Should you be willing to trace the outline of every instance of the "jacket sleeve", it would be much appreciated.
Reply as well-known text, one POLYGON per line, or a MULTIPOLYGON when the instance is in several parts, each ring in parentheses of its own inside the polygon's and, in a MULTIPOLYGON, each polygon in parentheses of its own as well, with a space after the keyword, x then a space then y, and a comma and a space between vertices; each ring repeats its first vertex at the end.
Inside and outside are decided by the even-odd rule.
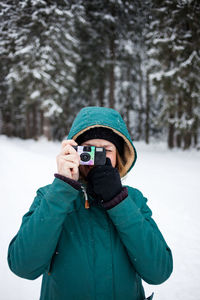
POLYGON ((150 284, 159 284, 165 281, 171 274, 173 267, 173 263, 171 251, 167 245, 162 235, 153 219, 151 217, 152 213, 146 203, 147 199, 143 197, 142 193, 136 189, 128 188, 128 197, 123 201, 113 208, 107 211, 109 216, 117 230, 121 240, 126 249, 134 268, 143 280, 150 284))
POLYGON ((59 237, 62 229, 62 225, 66 217, 67 213, 73 210, 75 201, 79 194, 79 192, 70 185, 59 179, 55 178, 52 184, 48 186, 48 189, 43 188, 39 189, 32 205, 28 213, 24 215, 21 226, 17 234, 10 243, 8 251, 8 263, 11 270, 18 276, 28 279, 34 279, 38 277, 47 270, 56 248, 59 237))

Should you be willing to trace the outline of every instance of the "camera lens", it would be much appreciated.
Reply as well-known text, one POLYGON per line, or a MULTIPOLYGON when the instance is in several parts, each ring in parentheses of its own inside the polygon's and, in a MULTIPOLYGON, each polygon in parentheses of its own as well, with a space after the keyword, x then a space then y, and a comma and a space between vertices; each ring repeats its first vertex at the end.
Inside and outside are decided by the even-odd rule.
POLYGON ((91 152, 91 146, 84 146, 83 149, 83 151, 87 152, 91 152))
POLYGON ((89 153, 81 153, 80 158, 83 162, 85 162, 89 161, 91 157, 89 153))

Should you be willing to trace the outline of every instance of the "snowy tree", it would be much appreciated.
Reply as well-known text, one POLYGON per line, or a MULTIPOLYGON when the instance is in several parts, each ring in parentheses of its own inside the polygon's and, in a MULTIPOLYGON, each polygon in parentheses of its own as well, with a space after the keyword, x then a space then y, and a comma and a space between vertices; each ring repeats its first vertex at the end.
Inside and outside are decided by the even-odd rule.
POLYGON ((151 41, 150 58, 156 60, 156 72, 151 74, 151 78, 158 88, 162 96, 163 102, 162 113, 160 113, 160 121, 163 120, 168 127, 168 144, 170 148, 177 146, 186 149, 192 145, 197 144, 198 125, 199 119, 198 115, 200 84, 199 78, 200 64, 200 55, 199 51, 200 37, 200 5, 199 1, 173 1, 169 0, 164 3, 158 1, 154 1, 153 12, 153 18, 151 24, 152 30, 149 34, 149 40, 151 41))
POLYGON ((199 71, 200 67, 199 58, 200 5, 198 0, 169 0, 162 2, 155 0, 145 0, 141 2, 125 1, 74 0, 68 1, 20 0, 16 6, 12 1, 6 0, 0 3, 0 65, 1 69, 0 82, 0 93, 1 97, 0 108, 0 133, 17 136, 24 138, 36 138, 41 135, 60 139, 67 134, 75 115, 82 107, 90 105, 104 106, 116 108, 123 116, 133 137, 138 140, 143 139, 148 143, 152 136, 159 137, 168 131, 168 144, 170 148, 177 146, 185 149, 198 144, 199 116, 199 94, 200 86, 199 71))
MULTIPOLYGON (((24 137, 36 137, 44 132, 49 138, 55 134, 63 136, 64 132, 58 133, 59 128, 64 128, 64 124, 59 124, 59 121, 64 119, 70 110, 69 96, 73 91, 74 76, 76 72, 76 63, 79 58, 75 50, 78 46, 78 41, 74 38, 73 29, 74 18, 70 9, 61 0, 59 4, 54 2, 34 1, 20 1, 17 7, 9 1, 2 3, 2 15, 4 20, 1 32, 7 31, 8 37, 8 45, 4 45, 4 55, 9 58, 10 66, 4 79, 4 81, 8 87, 7 94, 7 103, 11 103, 10 108, 10 122, 13 126, 12 130, 12 134, 24 137), (50 132, 50 123, 54 123, 54 130, 50 132), (63 118, 59 118, 62 112, 63 118)), ((3 119, 5 124, 5 112, 3 109, 3 119)), ((4 102, 4 106, 7 110, 8 105, 4 102)), ((5 40, 4 36, 1 40, 5 40)))
MULTIPOLYGON (((138 104, 134 105, 133 102, 138 102, 137 98, 138 90, 142 90, 141 84, 142 80, 140 71, 141 67, 141 49, 144 39, 142 34, 146 16, 144 8, 147 8, 147 1, 135 4, 131 1, 81 1, 84 8, 84 12, 81 18, 82 22, 77 23, 77 32, 79 33, 80 47, 80 54, 81 60, 78 65, 77 81, 80 85, 78 89, 82 96, 85 102, 94 105, 103 105, 118 108, 126 120, 128 127, 132 130, 133 124, 131 111, 135 111, 139 110, 138 104)), ((141 91, 140 96, 140 101, 143 96, 141 91)))

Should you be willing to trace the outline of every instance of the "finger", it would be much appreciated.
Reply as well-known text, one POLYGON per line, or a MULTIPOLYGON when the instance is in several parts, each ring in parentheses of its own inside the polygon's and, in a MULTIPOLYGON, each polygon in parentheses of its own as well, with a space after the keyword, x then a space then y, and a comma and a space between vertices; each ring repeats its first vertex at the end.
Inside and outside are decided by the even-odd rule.
POLYGON ((76 156, 72 154, 70 155, 58 155, 58 159, 57 157, 58 160, 63 160, 67 162, 69 161, 78 165, 79 165, 79 158, 76 156))
POLYGON ((76 150, 71 146, 73 145, 68 144, 63 148, 61 149, 61 153, 60 154, 64 155, 76 153, 77 154, 76 150))
POLYGON ((63 159, 62 157, 61 162, 62 160, 64 164, 63 165, 64 169, 65 168, 71 169, 78 168, 78 164, 74 162, 68 161, 66 161, 64 157, 63 159))
POLYGON ((71 171, 72 173, 72 175, 80 173, 79 172, 78 166, 75 167, 71 169, 73 170, 71 171))
POLYGON ((63 148, 68 145, 75 146, 79 145, 75 142, 75 141, 71 139, 72 140, 65 140, 67 139, 63 140, 61 144, 61 148, 63 148))
POLYGON ((80 158, 78 154, 77 156, 76 153, 75 154, 61 155, 60 157, 66 160, 67 161, 75 162, 79 167, 80 162, 80 158))

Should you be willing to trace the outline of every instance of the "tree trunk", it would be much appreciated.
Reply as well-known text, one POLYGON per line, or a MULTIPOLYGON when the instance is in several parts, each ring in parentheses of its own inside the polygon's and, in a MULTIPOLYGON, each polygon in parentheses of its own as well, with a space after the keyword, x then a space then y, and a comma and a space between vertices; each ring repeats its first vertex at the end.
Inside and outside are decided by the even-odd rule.
POLYGON ((127 128, 130 133, 131 133, 130 126, 130 105, 126 105, 125 110, 125 116, 127 128))
POLYGON ((140 107, 138 111, 138 123, 137 130, 138 136, 138 140, 140 140, 142 136, 142 122, 143 106, 142 90, 143 84, 143 76, 142 71, 141 64, 140 62, 139 76, 140 74, 139 83, 139 103, 140 107))
POLYGON ((49 118, 44 116, 44 123, 43 132, 45 137, 49 140, 51 140, 50 127, 50 123, 49 118))
MULTIPOLYGON (((192 128, 193 126, 189 124, 188 123, 185 134, 184 135, 184 149, 189 149, 191 145, 192 137, 192 128)), ((187 100, 186 111, 187 116, 187 120, 191 120, 192 118, 192 99, 188 99, 190 100, 187 100)))
POLYGON ((110 92, 109 95, 109 107, 114 108, 115 104, 114 94, 115 88, 115 76, 114 72, 115 62, 115 42, 114 38, 111 38, 110 43, 110 66, 109 83, 110 92))
POLYGON ((40 110, 40 121, 39 132, 39 136, 43 135, 44 120, 44 114, 43 110, 40 110))
POLYGON ((104 76, 103 72, 102 71, 101 76, 99 84, 99 98, 98 96, 99 100, 99 104, 102 108, 104 105, 104 97, 105 87, 103 75, 104 76))
MULTIPOLYGON (((130 112, 132 108, 132 106, 130 86, 127 87, 126 98, 125 107, 126 123, 127 127, 129 132, 131 132, 130 127, 130 112)), ((127 66, 127 78, 126 78, 130 85, 131 79, 131 70, 130 66, 131 65, 127 66)))
MULTIPOLYGON (((168 135, 168 146, 170 149, 174 148, 174 136, 175 130, 174 123, 171 123, 169 120, 168 135)), ((169 119, 173 119, 174 117, 174 113, 171 111, 169 115, 169 119)))
MULTIPOLYGON (((182 140, 183 138, 181 128, 179 128, 179 132, 176 137, 176 144, 178 148, 181 148, 182 140)), ((181 97, 179 97, 178 102, 178 119, 180 122, 181 124, 181 120, 183 108, 182 105, 182 101, 181 97)))
POLYGON ((9 137, 11 137, 13 134, 13 126, 12 122, 11 111, 10 109, 5 109, 7 110, 3 111, 2 116, 2 134, 4 134, 9 137))
POLYGON ((191 132, 188 131, 188 133, 187 131, 184 137, 184 148, 185 150, 190 148, 191 144, 191 132))
POLYGON ((174 146, 174 124, 169 124, 168 137, 168 146, 171 150, 174 146))
POLYGON ((176 144, 178 148, 181 148, 182 137, 181 133, 178 133, 176 137, 176 144))
POLYGON ((149 81, 149 73, 147 70, 146 77, 146 107, 145 111, 146 115, 145 124, 145 141, 148 145, 149 141, 149 134, 150 128, 149 123, 150 107, 150 98, 149 81))
POLYGON ((30 134, 30 112, 28 108, 26 108, 26 139, 29 139, 31 137, 30 134))
POLYGON ((35 103, 32 108, 32 139, 33 137, 36 141, 37 139, 37 106, 35 103))
MULTIPOLYGON (((194 123, 192 127, 192 132, 193 144, 196 148, 198 144, 198 135, 199 123, 199 119, 197 115, 192 116, 194 117, 194 123)), ((199 100, 195 99, 193 104, 195 108, 198 107, 198 101, 199 100)))
POLYGON ((195 119, 193 129, 193 134, 194 146, 196 147, 198 144, 198 119, 196 116, 195 119))

